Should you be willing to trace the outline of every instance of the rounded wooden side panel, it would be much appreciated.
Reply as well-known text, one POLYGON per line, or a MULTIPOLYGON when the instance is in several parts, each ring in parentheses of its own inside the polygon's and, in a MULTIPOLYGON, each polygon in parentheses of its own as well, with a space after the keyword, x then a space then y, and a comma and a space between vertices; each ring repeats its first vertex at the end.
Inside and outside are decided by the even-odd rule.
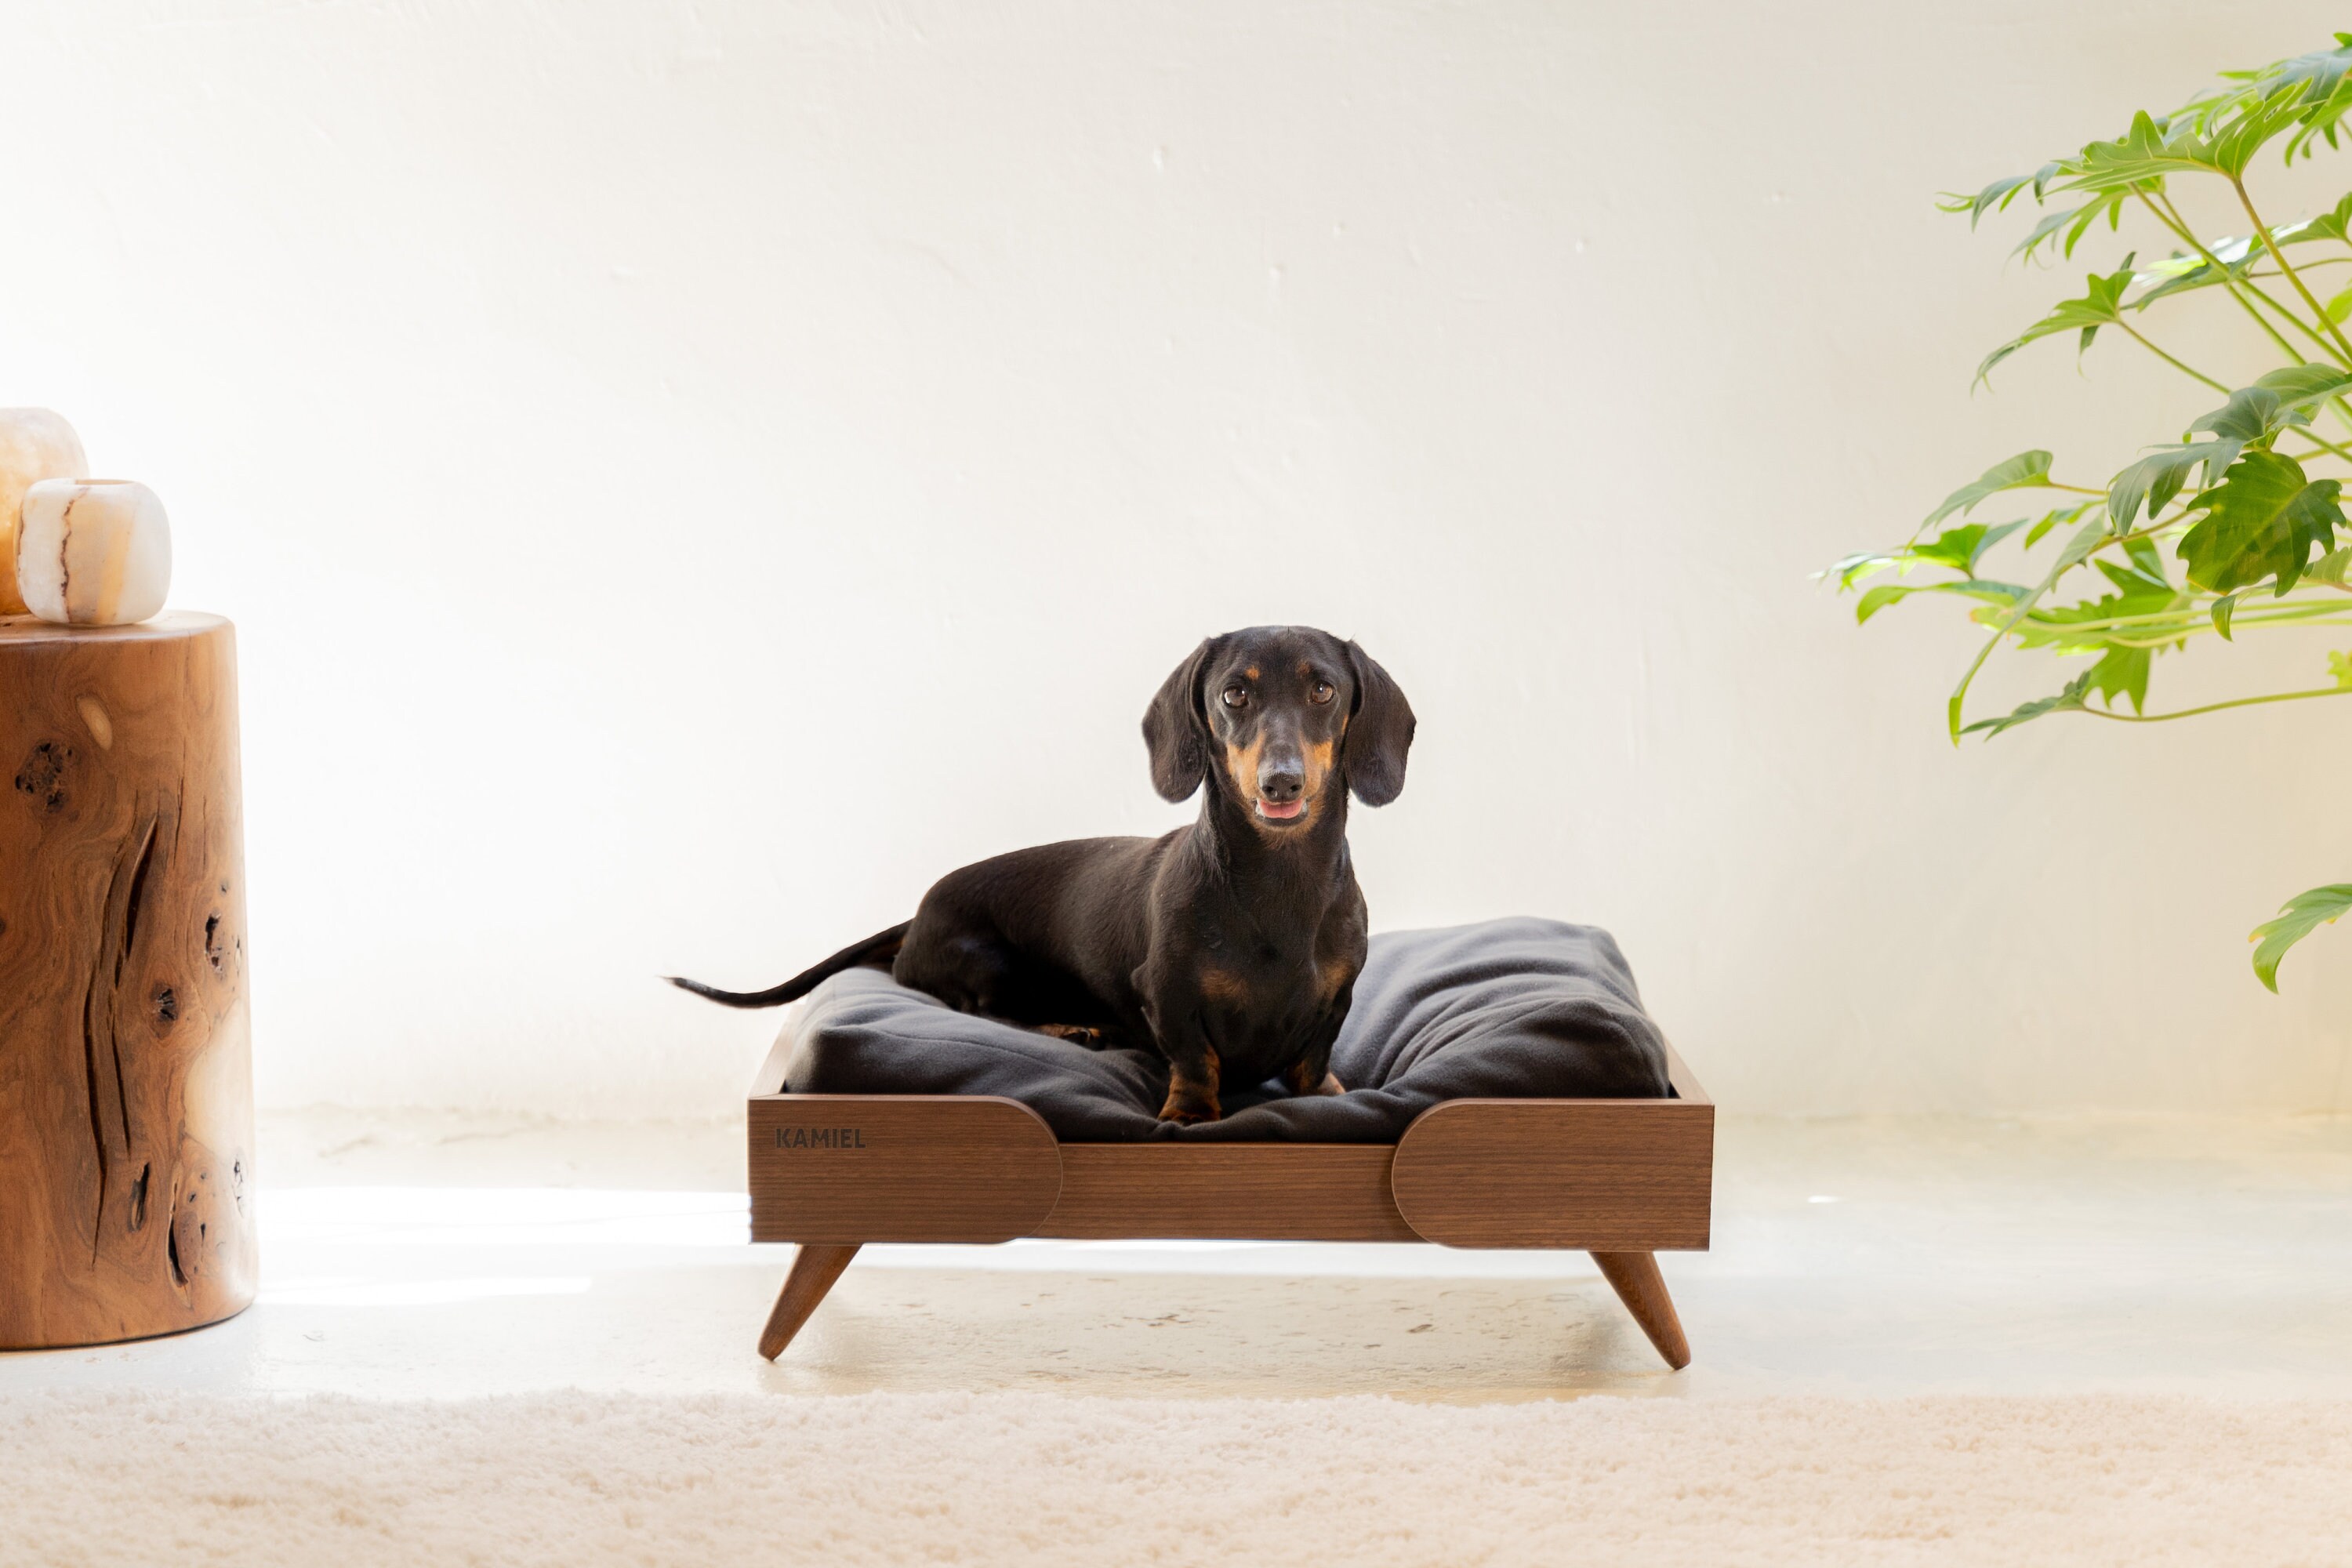
POLYGON ((195 1327, 235 1314, 252 1300, 257 1274, 234 628, 220 617, 179 613, 134 626, 68 629, 25 617, 0 617, 0 1348, 61 1346, 138 1338, 195 1327))
POLYGON ((1055 1208, 1064 1179, 1058 1146, 1051 1131, 1032 1109, 1009 1098, 987 1096, 777 1094, 753 1096, 748 1100, 749 1181, 753 1241, 847 1245, 877 1242, 995 1243, 1034 1234, 1055 1208))
POLYGON ((1402 1137, 1391 1169, 1393 1195, 1402 1217, 1423 1239, 1462 1247, 1538 1247, 1612 1251, 1704 1250, 1709 1246, 1714 1105, 1685 1100, 1465 1100, 1439 1103, 1419 1116, 1402 1137))

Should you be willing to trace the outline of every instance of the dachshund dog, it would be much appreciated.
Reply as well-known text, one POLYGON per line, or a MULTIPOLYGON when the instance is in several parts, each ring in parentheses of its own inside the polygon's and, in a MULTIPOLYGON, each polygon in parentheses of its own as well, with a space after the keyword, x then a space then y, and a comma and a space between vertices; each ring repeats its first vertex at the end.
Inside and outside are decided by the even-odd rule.
POLYGON ((1277 1078, 1292 1094, 1344 1092, 1328 1061, 1367 952, 1366 910, 1345 836, 1349 795, 1377 808, 1400 795, 1416 721, 1400 688, 1357 645, 1308 627, 1255 627, 1207 639, 1166 679, 1142 721, 1154 786, 1178 804, 1206 786, 1196 821, 1160 838, 1110 837, 1063 842, 998 856, 949 873, 927 892, 912 920, 847 948, 793 979, 761 993, 734 994, 672 976, 674 984, 733 1007, 782 1005, 852 966, 887 967, 895 979, 958 1008, 1093 1045, 1146 1044, 1167 1058, 1171 1080, 1160 1119, 1188 1124, 1218 1119, 1220 1082, 1251 1085, 1277 1078))

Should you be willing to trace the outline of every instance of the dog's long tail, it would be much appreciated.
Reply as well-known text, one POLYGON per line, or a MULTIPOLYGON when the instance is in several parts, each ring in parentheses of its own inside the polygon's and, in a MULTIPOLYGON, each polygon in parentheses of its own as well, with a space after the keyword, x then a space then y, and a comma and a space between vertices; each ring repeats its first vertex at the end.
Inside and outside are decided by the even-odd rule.
POLYGON ((887 967, 898 952, 912 923, 908 921, 850 945, 798 975, 769 989, 753 993, 737 993, 718 989, 694 980, 677 976, 664 976, 677 987, 723 1005, 740 1008, 761 1008, 783 1005, 799 999, 830 976, 858 966, 887 967))

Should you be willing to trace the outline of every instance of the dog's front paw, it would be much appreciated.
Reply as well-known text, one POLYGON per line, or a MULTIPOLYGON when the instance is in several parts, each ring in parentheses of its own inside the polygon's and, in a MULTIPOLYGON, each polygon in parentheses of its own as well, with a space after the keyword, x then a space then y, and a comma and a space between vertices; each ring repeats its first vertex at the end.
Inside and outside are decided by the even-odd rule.
POLYGON ((1221 1120, 1221 1107, 1213 1095, 1179 1085, 1172 1086, 1159 1113, 1159 1120, 1188 1125, 1221 1120))
POLYGON ((1318 1082, 1310 1082, 1306 1075, 1312 1069, 1303 1061, 1284 1071, 1280 1079, 1286 1091, 1294 1096, 1337 1096, 1346 1093, 1345 1087, 1335 1074, 1326 1071, 1318 1082))

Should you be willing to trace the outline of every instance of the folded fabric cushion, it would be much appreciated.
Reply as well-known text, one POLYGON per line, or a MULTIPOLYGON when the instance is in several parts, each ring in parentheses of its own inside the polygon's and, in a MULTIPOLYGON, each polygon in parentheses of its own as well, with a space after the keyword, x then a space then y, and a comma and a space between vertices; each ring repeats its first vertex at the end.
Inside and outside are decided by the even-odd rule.
POLYGON ((1292 1098, 1274 1083, 1223 1086, 1223 1120, 1187 1127, 1156 1119, 1169 1085, 1165 1060, 1144 1048, 1095 1049, 954 1010, 873 970, 852 970, 824 983, 785 1022, 785 1086, 793 1092, 1003 1095, 1027 1103, 1064 1142, 1120 1142, 1156 1139, 1393 1142, 1423 1110, 1443 1100, 1468 1097, 1664 1097, 1670 1094, 1662 1035, 1643 1010, 1633 978, 1612 936, 1597 928, 1518 916, 1465 926, 1375 935, 1331 1060, 1347 1094, 1292 1098))

